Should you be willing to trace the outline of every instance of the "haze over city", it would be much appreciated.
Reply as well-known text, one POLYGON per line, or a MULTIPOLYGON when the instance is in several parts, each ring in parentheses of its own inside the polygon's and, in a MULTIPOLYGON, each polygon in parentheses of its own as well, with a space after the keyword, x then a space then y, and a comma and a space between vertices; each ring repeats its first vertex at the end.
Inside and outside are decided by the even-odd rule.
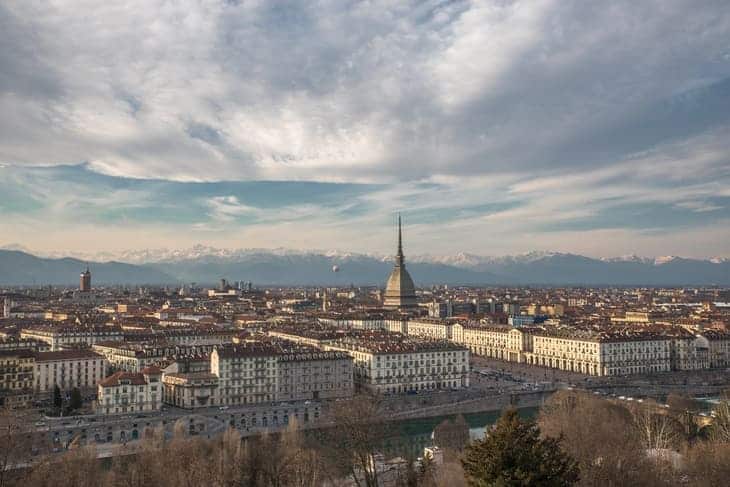
POLYGON ((412 254, 452 254, 507 255, 537 250, 571 252, 596 257, 678 255, 697 258, 730 257, 730 43, 730 15, 725 1, 675 1, 588 3, 575 1, 501 2, 320 2, 314 7, 303 2, 163 1, 144 0, 101 4, 81 2, 2 2, 0 14, 0 198, 0 245, 18 244, 38 252, 92 252, 193 246, 325 249, 374 253, 390 252, 395 210, 404 212, 412 254))

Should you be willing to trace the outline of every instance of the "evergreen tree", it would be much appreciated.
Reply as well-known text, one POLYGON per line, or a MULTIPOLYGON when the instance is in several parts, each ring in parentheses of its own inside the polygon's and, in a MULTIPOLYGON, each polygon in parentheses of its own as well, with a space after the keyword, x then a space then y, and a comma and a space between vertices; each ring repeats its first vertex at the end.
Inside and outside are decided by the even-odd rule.
POLYGON ((78 388, 73 388, 70 394, 69 407, 72 411, 80 409, 83 405, 83 401, 81 393, 78 388))
POLYGON ((53 394, 53 404, 54 408, 60 409, 63 403, 63 399, 62 396, 61 391, 58 385, 54 385, 53 394))
POLYGON ((560 487, 574 485, 578 480, 578 468, 576 462, 561 449, 559 440, 552 438, 540 438, 540 431, 534 421, 521 419, 516 410, 512 409, 505 412, 492 429, 480 440, 475 441, 467 447, 462 461, 469 485, 477 487, 512 487, 529 486, 560 487))

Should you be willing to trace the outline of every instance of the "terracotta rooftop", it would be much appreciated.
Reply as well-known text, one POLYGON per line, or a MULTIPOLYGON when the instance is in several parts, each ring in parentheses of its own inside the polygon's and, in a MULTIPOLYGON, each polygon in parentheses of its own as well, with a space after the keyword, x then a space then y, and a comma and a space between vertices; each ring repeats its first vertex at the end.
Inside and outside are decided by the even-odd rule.
POLYGON ((119 371, 106 378, 99 382, 99 385, 103 387, 116 387, 122 385, 146 385, 147 383, 143 374, 123 371, 119 371))
POLYGON ((82 349, 73 349, 71 350, 52 351, 44 352, 35 352, 37 362, 48 361, 83 359, 102 359, 103 356, 90 350, 82 349))

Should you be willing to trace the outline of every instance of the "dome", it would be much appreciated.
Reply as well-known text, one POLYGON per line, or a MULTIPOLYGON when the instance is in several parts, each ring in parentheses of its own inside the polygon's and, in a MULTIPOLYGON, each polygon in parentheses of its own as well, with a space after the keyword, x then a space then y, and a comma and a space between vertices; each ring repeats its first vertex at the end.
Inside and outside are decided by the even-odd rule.
POLYGON ((384 306, 389 307, 411 307, 416 306, 415 285, 410 275, 404 266, 396 265, 393 269, 388 279, 386 287, 384 306))

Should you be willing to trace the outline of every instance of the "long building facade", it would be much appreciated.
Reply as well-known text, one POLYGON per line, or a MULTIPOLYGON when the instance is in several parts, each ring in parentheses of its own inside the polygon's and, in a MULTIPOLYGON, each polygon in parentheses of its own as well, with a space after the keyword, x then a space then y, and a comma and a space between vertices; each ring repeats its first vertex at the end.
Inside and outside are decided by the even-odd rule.
POLYGON ((211 355, 211 373, 219 377, 220 401, 222 405, 240 405, 276 401, 329 399, 352 396, 353 392, 353 371, 352 358, 346 353, 329 352, 306 346, 292 344, 284 346, 265 343, 246 343, 218 348, 211 355))

